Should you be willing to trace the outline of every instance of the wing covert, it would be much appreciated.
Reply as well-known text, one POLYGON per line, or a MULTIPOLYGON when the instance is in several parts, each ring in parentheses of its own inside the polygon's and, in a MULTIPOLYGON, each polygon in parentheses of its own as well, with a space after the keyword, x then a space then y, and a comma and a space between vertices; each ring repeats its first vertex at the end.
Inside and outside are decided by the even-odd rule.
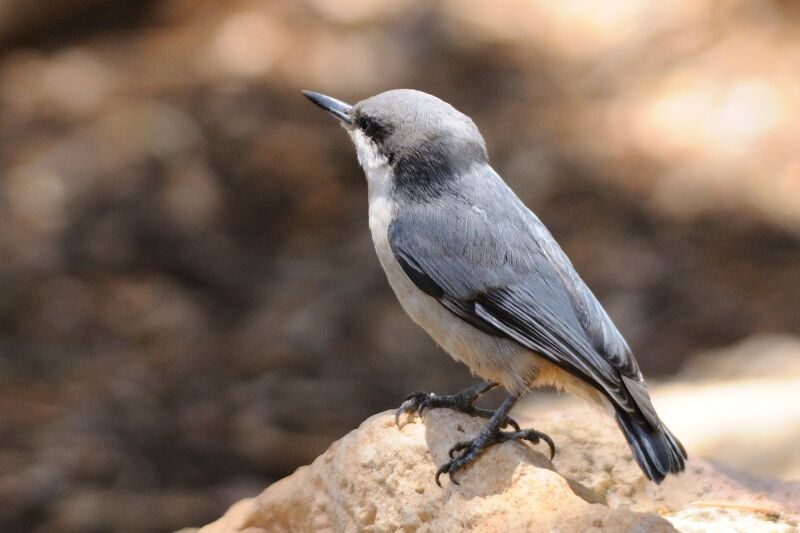
POLYGON ((407 206, 393 219, 388 232, 390 246, 400 266, 415 285, 461 319, 491 335, 507 337, 537 352, 562 368, 593 385, 624 410, 655 427, 659 424, 636 363, 626 343, 599 303, 582 281, 561 249, 540 221, 506 188, 515 211, 509 214, 463 203, 464 199, 458 198, 445 202, 407 206))

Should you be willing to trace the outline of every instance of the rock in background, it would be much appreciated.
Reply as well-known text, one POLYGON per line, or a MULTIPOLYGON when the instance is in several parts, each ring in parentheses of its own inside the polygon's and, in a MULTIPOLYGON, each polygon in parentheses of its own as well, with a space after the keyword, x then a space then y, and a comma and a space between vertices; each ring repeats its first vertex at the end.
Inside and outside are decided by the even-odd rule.
POLYGON ((600 11, 593 2, 361 1, 290 0, 8 1, 0 4, 0 405, 0 529, 6 531, 160 531, 211 521, 233 502, 311 460, 370 414, 392 406, 414 389, 455 390, 470 382, 466 370, 448 360, 405 316, 389 292, 368 240, 364 181, 345 135, 298 94, 305 87, 354 101, 388 88, 409 86, 435 93, 474 117, 487 139, 493 163, 552 230, 630 341, 648 375, 667 376, 698 350, 721 347, 755 333, 800 331, 800 279, 798 123, 797 7, 790 2, 672 0, 655 7, 643 0, 606 2, 600 11))

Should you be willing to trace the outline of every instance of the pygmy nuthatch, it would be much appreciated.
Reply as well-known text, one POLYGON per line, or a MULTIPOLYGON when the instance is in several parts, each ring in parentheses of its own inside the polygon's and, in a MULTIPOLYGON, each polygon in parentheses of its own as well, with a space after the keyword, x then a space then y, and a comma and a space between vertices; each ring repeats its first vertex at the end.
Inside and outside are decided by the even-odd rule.
POLYGON ((511 439, 547 442, 554 453, 553 441, 541 431, 522 429, 507 415, 519 397, 534 386, 553 385, 600 406, 616 420, 644 474, 658 484, 668 474, 684 471, 686 451, 657 416, 637 363, 629 346, 547 229, 490 166, 484 140, 472 120, 435 96, 413 90, 391 90, 352 105, 314 92, 303 92, 310 100, 339 119, 355 145, 359 161, 367 177, 369 201, 369 224, 379 260, 397 297, 408 315, 453 357, 487 381, 454 395, 412 394, 401 406, 397 414, 416 414, 426 408, 445 407, 490 419, 475 439, 457 444, 451 449, 451 459, 437 470, 436 481, 443 472, 451 476, 475 460, 486 447, 511 439), (495 412, 474 407, 474 400, 500 383, 509 394, 495 412))

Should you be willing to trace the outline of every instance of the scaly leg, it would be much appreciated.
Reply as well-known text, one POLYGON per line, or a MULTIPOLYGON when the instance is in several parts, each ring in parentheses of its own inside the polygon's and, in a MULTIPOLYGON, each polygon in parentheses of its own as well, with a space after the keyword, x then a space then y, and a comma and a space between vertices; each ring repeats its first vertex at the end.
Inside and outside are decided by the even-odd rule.
MULTIPOLYGON (((409 395, 396 412, 396 423, 400 427, 400 415, 407 414, 412 416, 416 414, 421 415, 425 409, 440 408, 447 408, 476 417, 491 419, 496 412, 474 406, 474 402, 483 394, 494 388, 499 384, 492 382, 485 382, 476 385, 458 393, 450 395, 437 395, 422 391, 409 395)), ((506 416, 501 427, 509 425, 519 432, 521 427, 512 419, 506 416)))
POLYGON ((441 486, 439 479, 441 474, 447 473, 452 483, 459 484, 454 478, 454 474, 475 461, 486 448, 509 440, 525 440, 536 444, 542 439, 549 445, 552 459, 555 452, 555 444, 548 435, 532 429, 526 430, 520 430, 518 426, 515 431, 504 431, 500 430, 508 419, 508 414, 520 396, 509 395, 492 415, 489 421, 486 425, 474 439, 457 443, 448 451, 451 459, 437 470, 435 477, 436 483, 441 486))

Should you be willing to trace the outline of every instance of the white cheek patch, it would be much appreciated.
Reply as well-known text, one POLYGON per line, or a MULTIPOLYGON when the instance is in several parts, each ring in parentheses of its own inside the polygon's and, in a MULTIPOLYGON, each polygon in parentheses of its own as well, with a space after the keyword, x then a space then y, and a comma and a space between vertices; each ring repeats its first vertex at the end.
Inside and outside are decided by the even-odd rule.
POLYGON ((349 129, 348 133, 356 146, 358 161, 369 177, 370 171, 382 169, 388 165, 388 160, 385 156, 381 154, 376 144, 361 131, 357 129, 349 129))
POLYGON ((392 178, 392 171, 387 158, 381 154, 376 144, 359 130, 347 130, 356 147, 358 160, 365 173, 367 179, 370 202, 371 206, 381 199, 385 199, 390 193, 392 178))

